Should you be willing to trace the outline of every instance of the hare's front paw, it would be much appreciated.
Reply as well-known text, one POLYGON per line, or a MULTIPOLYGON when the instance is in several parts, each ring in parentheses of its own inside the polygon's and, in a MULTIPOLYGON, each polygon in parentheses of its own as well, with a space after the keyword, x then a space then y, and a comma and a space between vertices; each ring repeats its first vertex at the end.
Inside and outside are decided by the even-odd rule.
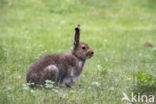
POLYGON ((75 88, 79 88, 79 87, 75 82, 73 85, 75 88))
POLYGON ((72 82, 72 86, 76 88, 80 88, 79 87, 75 82, 72 82))
POLYGON ((80 88, 79 87, 75 82, 73 82, 69 84, 65 84, 68 88, 72 88, 72 86, 76 88, 80 88))

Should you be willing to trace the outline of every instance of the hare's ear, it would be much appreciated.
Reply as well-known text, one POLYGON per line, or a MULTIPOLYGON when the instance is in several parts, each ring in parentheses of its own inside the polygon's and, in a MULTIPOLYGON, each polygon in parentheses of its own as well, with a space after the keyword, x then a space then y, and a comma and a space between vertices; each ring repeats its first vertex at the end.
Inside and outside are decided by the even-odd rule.
POLYGON ((80 34, 80 25, 76 25, 78 26, 75 28, 74 41, 74 49, 78 46, 79 42, 80 34))

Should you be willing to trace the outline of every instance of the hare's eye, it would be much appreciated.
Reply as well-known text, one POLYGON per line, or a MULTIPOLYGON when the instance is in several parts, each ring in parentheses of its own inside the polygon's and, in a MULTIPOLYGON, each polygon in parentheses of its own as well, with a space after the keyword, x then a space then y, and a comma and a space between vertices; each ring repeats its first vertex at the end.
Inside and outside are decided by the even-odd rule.
POLYGON ((87 48, 83 46, 82 49, 85 50, 87 48))

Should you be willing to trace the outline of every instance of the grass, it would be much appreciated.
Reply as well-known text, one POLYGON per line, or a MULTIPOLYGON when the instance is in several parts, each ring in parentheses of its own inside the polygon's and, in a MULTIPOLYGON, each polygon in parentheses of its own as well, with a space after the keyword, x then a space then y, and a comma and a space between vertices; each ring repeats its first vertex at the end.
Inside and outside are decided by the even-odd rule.
MULTIPOLYGON (((155 49, 156 45, 156 11, 155 0, 81 0, 6 0, 1 0, 0 3, 0 103, 3 104, 73 104, 126 104, 120 99, 123 97, 122 92, 129 93, 132 88, 132 85, 134 81, 132 74, 139 71, 151 73, 156 76, 156 53, 155 49), (36 60, 45 54, 54 53, 58 53, 68 51, 73 42, 73 37, 74 27, 78 24, 80 24, 82 29, 81 34, 81 41, 87 42, 95 52, 95 56, 86 63, 82 74, 77 82, 81 87, 78 89, 71 89, 65 90, 61 89, 53 90, 39 88, 33 89, 25 89, 26 75, 27 68, 36 60), (154 47, 144 47, 145 41, 151 41, 154 47)), ((156 96, 156 91, 152 93, 156 96)))

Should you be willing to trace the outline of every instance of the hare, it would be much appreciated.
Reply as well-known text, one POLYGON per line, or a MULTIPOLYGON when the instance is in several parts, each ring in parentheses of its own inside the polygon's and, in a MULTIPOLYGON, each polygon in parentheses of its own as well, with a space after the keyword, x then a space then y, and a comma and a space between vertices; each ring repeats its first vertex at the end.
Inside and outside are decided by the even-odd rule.
POLYGON ((58 84, 64 84, 68 87, 70 88, 71 86, 78 87, 75 82, 82 72, 86 59, 90 58, 92 57, 94 53, 92 49, 85 43, 83 42, 79 42, 80 34, 80 25, 76 25, 78 26, 75 29, 74 42, 69 52, 67 52, 59 54, 52 54, 46 55, 41 58, 31 65, 27 72, 26 79, 27 79, 27 83, 33 83, 34 85, 39 84, 44 85, 46 80, 50 80, 55 82, 58 84))

